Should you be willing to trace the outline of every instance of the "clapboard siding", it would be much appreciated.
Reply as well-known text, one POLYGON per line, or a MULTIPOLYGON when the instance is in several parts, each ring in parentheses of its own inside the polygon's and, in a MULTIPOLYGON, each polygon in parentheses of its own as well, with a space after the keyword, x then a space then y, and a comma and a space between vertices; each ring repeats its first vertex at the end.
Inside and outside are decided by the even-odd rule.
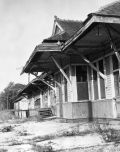
POLYGON ((75 70, 75 66, 72 66, 71 70, 72 68, 72 72, 70 73, 72 73, 71 78, 72 83, 73 95, 73 100, 76 101, 77 101, 77 94, 76 81, 76 77, 75 70))
POLYGON ((106 85, 106 98, 110 99, 111 97, 112 99, 112 89, 111 76, 110 63, 110 57, 106 57, 105 59, 106 71, 107 82, 106 85))

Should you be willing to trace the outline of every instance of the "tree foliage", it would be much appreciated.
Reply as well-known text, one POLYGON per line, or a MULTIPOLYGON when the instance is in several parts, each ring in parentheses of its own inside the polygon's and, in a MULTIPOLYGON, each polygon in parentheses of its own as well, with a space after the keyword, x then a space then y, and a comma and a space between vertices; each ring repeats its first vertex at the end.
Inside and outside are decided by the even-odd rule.
POLYGON ((7 109, 13 109, 13 102, 15 99, 20 90, 22 90, 25 86, 25 85, 18 83, 15 84, 14 82, 10 82, 7 86, 5 89, 4 87, 4 89, 0 94, 0 110, 7 109))

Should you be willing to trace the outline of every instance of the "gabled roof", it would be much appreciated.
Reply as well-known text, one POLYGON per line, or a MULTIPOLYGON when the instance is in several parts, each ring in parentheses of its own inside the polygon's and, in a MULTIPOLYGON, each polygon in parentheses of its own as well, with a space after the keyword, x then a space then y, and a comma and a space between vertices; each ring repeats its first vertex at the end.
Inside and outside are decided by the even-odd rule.
POLYGON ((17 96, 17 98, 12 102, 14 103, 19 101, 25 98, 26 97, 21 96, 17 96))
POLYGON ((100 14, 113 15, 120 15, 120 0, 116 1, 105 6, 100 8, 100 9, 96 12, 100 14))
MULTIPOLYGON (((61 30, 62 31, 58 34, 56 34, 53 32, 52 36, 48 38, 43 40, 42 44, 39 45, 35 47, 34 51, 33 52, 29 58, 29 59, 26 63, 26 64, 23 69, 21 73, 22 75, 25 72, 29 72, 29 70, 36 70, 33 72, 37 72, 37 70, 39 70, 37 65, 35 65, 35 61, 37 63, 38 58, 40 58, 43 53, 46 52, 46 54, 44 56, 44 63, 45 61, 45 60, 48 56, 48 51, 52 50, 52 52, 60 52, 61 50, 61 45, 64 43, 61 43, 62 42, 66 42, 70 37, 76 33, 76 31, 78 31, 82 25, 82 21, 65 20, 60 19, 55 16, 54 24, 53 29, 53 31, 55 31, 55 27, 58 26, 61 30), (59 45, 59 40, 60 42, 60 43, 59 45), (33 63, 33 64, 30 64, 32 63, 33 63), (34 68, 33 65, 34 64, 34 68)), ((53 66, 52 66, 53 68, 55 67, 53 66)), ((49 71, 49 68, 48 69, 49 71)))
POLYGON ((82 21, 73 20, 69 20, 61 19, 56 16, 55 17, 53 29, 53 33, 52 36, 46 39, 45 38, 43 42, 44 42, 48 41, 47 42, 51 40, 64 41, 68 40, 75 32, 79 30, 82 24, 82 21), (55 34, 55 29, 56 27, 61 29, 61 32, 57 34, 55 34))

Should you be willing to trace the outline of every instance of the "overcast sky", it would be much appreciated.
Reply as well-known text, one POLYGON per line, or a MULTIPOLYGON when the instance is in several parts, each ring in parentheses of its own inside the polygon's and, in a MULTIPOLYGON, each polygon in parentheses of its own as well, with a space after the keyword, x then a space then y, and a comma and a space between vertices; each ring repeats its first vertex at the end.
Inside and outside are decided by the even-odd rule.
POLYGON ((60 18, 62 19, 85 20, 87 16, 89 13, 97 11, 100 7, 112 2, 114 2, 114 0, 0 0, 0 71, 1 69, 0 76, 0 91, 1 91, 7 86, 10 81, 12 81, 16 83, 20 83, 27 84, 28 80, 27 78, 27 74, 20 75, 21 70, 20 67, 23 67, 34 49, 36 45, 40 44, 44 38, 49 38, 47 37, 51 36, 54 20, 54 16, 56 15, 60 18))

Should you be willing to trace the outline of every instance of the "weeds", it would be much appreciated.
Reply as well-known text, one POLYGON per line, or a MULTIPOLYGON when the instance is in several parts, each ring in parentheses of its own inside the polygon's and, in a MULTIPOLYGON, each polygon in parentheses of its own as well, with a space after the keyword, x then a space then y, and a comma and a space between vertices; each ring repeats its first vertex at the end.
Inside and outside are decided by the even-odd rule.
POLYGON ((95 131, 102 135, 102 139, 103 138, 105 142, 113 142, 118 143, 120 140, 120 130, 116 130, 112 128, 111 129, 108 123, 104 124, 100 124, 97 122, 98 123, 95 122, 93 126, 95 131))
POLYGON ((46 140, 50 140, 55 138, 55 135, 46 135, 44 136, 38 136, 33 138, 32 140, 36 141, 37 142, 45 141, 46 140))
POLYGON ((37 145, 34 143, 32 146, 32 150, 33 148, 34 152, 53 152, 53 150, 52 146, 48 145, 43 146, 37 145))
POLYGON ((12 120, 14 117, 15 119, 15 117, 12 111, 10 110, 3 110, 1 111, 0 112, 0 121, 5 122, 9 120, 12 120))

